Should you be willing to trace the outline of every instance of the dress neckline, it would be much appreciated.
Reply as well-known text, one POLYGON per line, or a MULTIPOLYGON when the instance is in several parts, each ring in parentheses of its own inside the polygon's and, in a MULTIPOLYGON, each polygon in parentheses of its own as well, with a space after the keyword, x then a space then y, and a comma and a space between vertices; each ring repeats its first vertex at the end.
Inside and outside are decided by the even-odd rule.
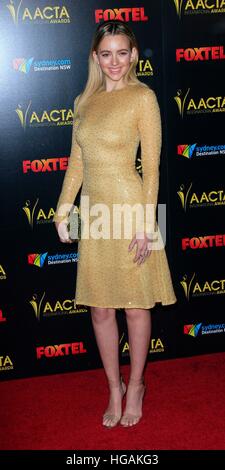
POLYGON ((103 90, 102 89, 101 93, 105 93, 110 94, 112 93, 121 91, 126 89, 131 85, 127 84, 122 88, 116 89, 112 89, 111 91, 103 90))

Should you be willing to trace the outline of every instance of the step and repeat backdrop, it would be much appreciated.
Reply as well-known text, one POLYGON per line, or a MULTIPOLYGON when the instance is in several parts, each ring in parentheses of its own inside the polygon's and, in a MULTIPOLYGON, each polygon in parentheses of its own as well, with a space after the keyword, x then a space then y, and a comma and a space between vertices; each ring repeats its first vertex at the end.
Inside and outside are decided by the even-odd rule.
MULTIPOLYGON (((102 367, 90 319, 90 307, 81 305, 74 308, 75 283, 78 259, 78 244, 61 244, 56 233, 53 218, 70 154, 74 98, 83 90, 87 77, 87 62, 92 36, 97 25, 104 20, 119 19, 128 23, 136 34, 140 51, 137 73, 139 79, 154 89, 160 104, 163 127, 163 145, 161 161, 159 203, 166 204, 167 212, 166 249, 178 302, 174 305, 165 307, 158 305, 153 309, 153 332, 149 352, 149 360, 153 361, 224 350, 225 317, 224 300, 225 287, 224 266, 225 237, 224 222, 225 193, 224 188, 225 137, 223 133, 225 105, 224 80, 225 48, 225 0, 82 0, 1 0, 0 5, 0 82, 1 86, 0 131, 1 242, 0 259, 0 380, 102 367)), ((129 345, 124 310, 118 308, 117 315, 120 332, 120 355, 122 364, 129 363, 129 345)), ((136 163, 137 171, 141 173, 141 153, 139 148, 136 163)), ((75 202, 79 208, 79 192, 75 202)))

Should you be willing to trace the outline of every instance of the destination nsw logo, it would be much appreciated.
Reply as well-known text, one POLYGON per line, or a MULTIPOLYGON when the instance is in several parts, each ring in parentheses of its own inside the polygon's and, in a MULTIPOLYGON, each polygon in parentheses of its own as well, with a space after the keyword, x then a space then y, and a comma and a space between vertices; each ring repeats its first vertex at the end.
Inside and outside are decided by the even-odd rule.
POLYGON ((71 70, 71 59, 67 58, 59 59, 50 59, 34 60, 34 57, 28 59, 22 58, 14 58, 12 64, 14 70, 22 73, 27 74, 31 71, 36 72, 43 72, 60 71, 71 70))
POLYGON ((47 265, 54 265, 59 264, 72 263, 77 262, 79 257, 79 253, 76 252, 55 254, 50 255, 48 252, 44 252, 46 253, 42 253, 28 254, 28 264, 41 268, 44 266, 45 260, 47 265))
POLYGON ((195 157, 213 156, 217 156, 224 155, 225 153, 225 146, 224 144, 214 145, 200 145, 196 143, 194 144, 179 144, 177 147, 177 154, 186 158, 187 159, 191 159, 195 157))
POLYGON ((199 324, 194 324, 184 325, 184 334, 190 336, 194 337, 213 334, 218 334, 225 333, 225 323, 218 323, 205 325, 202 323, 197 323, 199 324))

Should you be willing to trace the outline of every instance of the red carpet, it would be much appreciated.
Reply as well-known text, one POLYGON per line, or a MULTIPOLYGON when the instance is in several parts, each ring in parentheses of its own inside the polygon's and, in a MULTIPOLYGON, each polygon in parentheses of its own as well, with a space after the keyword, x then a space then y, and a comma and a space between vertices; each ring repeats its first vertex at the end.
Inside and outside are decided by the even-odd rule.
MULTIPOLYGON (((134 450, 166 450, 225 449, 224 428, 225 404, 225 376, 224 372, 225 360, 225 353, 220 353, 189 358, 149 363, 146 376, 147 390, 144 403, 144 417, 138 425, 132 428, 123 428, 119 426, 112 430, 107 430, 101 426, 101 416, 107 401, 107 393, 106 382, 103 370, 98 370, 1 382, 0 387, 2 401, 0 411, 1 430, 0 435, 0 450, 40 449, 97 450, 103 449, 134 450)), ((123 366, 122 371, 127 379, 129 369, 128 366, 123 366)))

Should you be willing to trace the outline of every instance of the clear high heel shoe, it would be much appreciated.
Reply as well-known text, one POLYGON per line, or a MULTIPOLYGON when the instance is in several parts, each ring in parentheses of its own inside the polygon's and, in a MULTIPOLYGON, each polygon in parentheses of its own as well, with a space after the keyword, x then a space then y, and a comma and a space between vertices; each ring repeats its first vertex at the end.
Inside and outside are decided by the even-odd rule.
MULTIPOLYGON (((140 414, 135 414, 127 412, 124 412, 121 418, 120 423, 123 427, 130 427, 135 425, 138 424, 138 423, 142 417, 142 410, 140 414)), ((143 402, 144 397, 146 390, 146 386, 144 383, 144 381, 143 381, 139 383, 133 383, 128 384, 132 387, 133 386, 142 386, 140 397, 141 402, 143 402)))
MULTIPOLYGON (((120 415, 113 414, 106 411, 103 415, 103 423, 102 421, 103 426, 104 426, 109 429, 113 428, 120 422, 122 411, 120 415)), ((120 378, 120 384, 122 395, 122 401, 126 393, 126 385, 124 381, 122 375, 120 378)), ((121 402, 121 407, 122 405, 122 403, 121 402)))

